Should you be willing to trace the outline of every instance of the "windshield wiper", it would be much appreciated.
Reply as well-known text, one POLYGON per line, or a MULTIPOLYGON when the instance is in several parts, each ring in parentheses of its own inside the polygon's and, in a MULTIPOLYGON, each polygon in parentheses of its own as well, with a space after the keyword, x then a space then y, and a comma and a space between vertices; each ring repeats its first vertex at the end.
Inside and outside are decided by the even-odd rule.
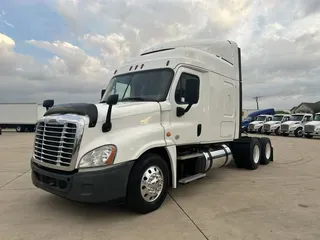
POLYGON ((128 98, 124 98, 119 101, 152 101, 152 100, 140 97, 126 97, 128 98))

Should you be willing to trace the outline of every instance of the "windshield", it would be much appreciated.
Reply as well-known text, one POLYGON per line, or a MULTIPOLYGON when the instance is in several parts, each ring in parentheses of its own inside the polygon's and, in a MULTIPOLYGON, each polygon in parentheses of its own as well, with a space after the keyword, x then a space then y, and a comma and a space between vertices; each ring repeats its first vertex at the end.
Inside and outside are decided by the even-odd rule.
POLYGON ((257 121, 264 121, 266 118, 266 116, 258 116, 256 120, 257 121))
POLYGON ((252 121, 252 117, 250 116, 248 116, 243 120, 248 121, 252 121))
POLYGON ((301 121, 303 119, 304 115, 293 115, 291 119, 293 121, 301 121))
POLYGON ((316 115, 315 116, 314 121, 320 121, 320 114, 316 115))
POLYGON ((283 117, 284 116, 274 116, 272 120, 273 121, 282 121, 283 117))
POLYGON ((101 101, 101 102, 105 102, 108 96, 114 94, 119 94, 119 101, 156 101, 158 102, 163 101, 166 99, 174 74, 173 70, 169 69, 152 69, 154 70, 149 70, 138 72, 127 73, 127 74, 116 76, 111 79, 106 89, 106 91, 101 101))

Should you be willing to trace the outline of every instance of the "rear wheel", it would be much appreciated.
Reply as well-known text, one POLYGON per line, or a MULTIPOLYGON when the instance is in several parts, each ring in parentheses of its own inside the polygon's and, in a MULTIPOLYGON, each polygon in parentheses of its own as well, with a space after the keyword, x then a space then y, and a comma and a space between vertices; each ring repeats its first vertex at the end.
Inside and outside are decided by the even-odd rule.
POLYGON ((309 139, 313 138, 313 135, 304 135, 305 137, 309 139))
POLYGON ((254 170, 258 168, 261 160, 261 146, 259 141, 258 138, 250 137, 243 137, 232 143, 231 146, 234 157, 234 159, 235 163, 238 168, 246 168, 252 170, 254 170))
POLYGON ((160 156, 156 154, 150 153, 142 156, 134 166, 130 174, 128 183, 127 196, 126 203, 129 209, 135 212, 143 214, 149 213, 158 209, 162 204, 167 196, 167 192, 169 180, 169 169, 167 164, 165 160, 160 156))
POLYGON ((269 138, 260 138, 259 141, 260 141, 261 149, 261 159, 260 163, 263 165, 266 165, 270 163, 270 161, 273 161, 273 149, 271 145, 271 142, 269 138))
POLYGON ((282 133, 282 136, 289 136, 289 133, 282 133))

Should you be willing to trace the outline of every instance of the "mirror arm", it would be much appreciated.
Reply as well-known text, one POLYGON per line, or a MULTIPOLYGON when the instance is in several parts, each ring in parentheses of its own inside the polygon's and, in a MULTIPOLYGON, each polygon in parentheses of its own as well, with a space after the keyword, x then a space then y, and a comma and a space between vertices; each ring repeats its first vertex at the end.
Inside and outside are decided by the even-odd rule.
POLYGON ((191 103, 186 107, 188 108, 184 109, 184 112, 187 113, 191 108, 193 104, 191 103))
POLYGON ((187 109, 185 109, 181 107, 177 107, 176 114, 179 118, 180 117, 182 116, 190 110, 193 104, 191 103, 185 108, 187 109))
POLYGON ((112 129, 111 116, 112 106, 114 105, 109 105, 108 111, 107 112, 106 121, 107 122, 103 123, 102 128, 102 132, 108 132, 112 129))

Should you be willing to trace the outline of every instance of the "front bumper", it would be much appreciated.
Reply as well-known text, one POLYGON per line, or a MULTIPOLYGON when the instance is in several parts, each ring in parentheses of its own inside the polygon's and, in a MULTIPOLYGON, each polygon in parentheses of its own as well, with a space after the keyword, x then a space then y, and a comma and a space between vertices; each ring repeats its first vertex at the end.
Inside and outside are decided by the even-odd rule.
POLYGON ((126 196, 128 178, 134 161, 130 161, 123 164, 116 165, 108 168, 92 171, 67 173, 46 168, 36 164, 31 160, 32 177, 32 181, 35 186, 46 191, 58 196, 80 202, 95 203, 102 202, 106 202, 123 198, 126 196))
POLYGON ((287 131, 281 131, 281 133, 286 134, 294 134, 295 130, 291 130, 287 131))
POLYGON ((308 132, 307 133, 305 132, 304 131, 304 135, 316 136, 320 136, 320 132, 310 132, 312 133, 308 132))
POLYGON ((266 132, 269 133, 275 133, 277 130, 277 128, 271 128, 267 130, 263 130, 266 132))

